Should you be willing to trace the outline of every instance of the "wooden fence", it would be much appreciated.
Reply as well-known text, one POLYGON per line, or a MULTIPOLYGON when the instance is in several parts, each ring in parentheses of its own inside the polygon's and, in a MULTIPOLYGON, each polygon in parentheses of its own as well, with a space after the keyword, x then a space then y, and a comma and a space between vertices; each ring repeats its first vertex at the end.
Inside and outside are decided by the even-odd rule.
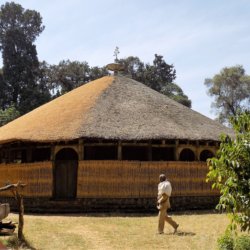
MULTIPOLYGON (((17 183, 19 180, 27 185, 21 193, 26 197, 52 197, 52 184, 53 180, 52 175, 52 162, 36 162, 38 163, 6 164, 0 164, 0 187, 5 186, 7 182, 13 183, 17 183)), ((0 192, 0 196, 5 197, 13 196, 8 192, 0 192)))
MULTIPOLYGON (((78 167, 77 186, 77 198, 148 198, 155 197, 157 192, 157 187, 159 174, 165 173, 172 183, 173 191, 172 196, 209 196, 218 195, 217 191, 211 189, 211 184, 205 181, 208 170, 206 163, 200 162, 150 162, 128 161, 79 161, 78 167)), ((14 183, 21 181, 27 184, 22 194, 27 197, 52 197, 53 189, 53 179, 52 162, 38 162, 36 163, 10 164, 0 164, 0 186, 4 186, 7 182, 14 183)), ((12 196, 7 192, 1 192, 0 196, 12 196)))
POLYGON ((206 183, 206 177, 208 170, 206 163, 202 162, 148 162, 114 161, 80 161, 78 169, 78 178, 77 197, 83 197, 122 198, 139 197, 143 198, 156 197, 159 174, 165 173, 171 182, 173 189, 172 196, 209 196, 218 195, 217 191, 211 189, 211 183, 206 183))

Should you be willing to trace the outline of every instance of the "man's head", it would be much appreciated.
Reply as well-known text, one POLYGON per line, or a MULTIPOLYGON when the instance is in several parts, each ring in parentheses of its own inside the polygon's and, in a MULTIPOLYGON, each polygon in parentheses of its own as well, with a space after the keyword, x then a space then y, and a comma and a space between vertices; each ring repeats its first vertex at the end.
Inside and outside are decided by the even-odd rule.
POLYGON ((160 182, 162 182, 166 180, 166 175, 165 174, 161 174, 159 177, 160 182))

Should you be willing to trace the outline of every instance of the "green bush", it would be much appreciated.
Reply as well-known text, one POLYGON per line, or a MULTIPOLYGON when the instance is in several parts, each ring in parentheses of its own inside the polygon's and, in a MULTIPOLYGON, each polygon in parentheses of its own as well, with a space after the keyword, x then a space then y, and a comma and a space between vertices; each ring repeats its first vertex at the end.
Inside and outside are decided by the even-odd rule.
POLYGON ((226 233, 226 234, 219 238, 218 241, 218 249, 221 250, 234 250, 234 241, 232 235, 228 233, 226 233))
POLYGON ((227 233, 218 239, 218 249, 221 250, 250 250, 250 235, 244 235, 236 237, 233 237, 233 234, 227 232, 227 233))
POLYGON ((232 117, 231 121, 234 128, 235 136, 229 136, 223 135, 221 138, 220 148, 218 151, 216 156, 208 160, 209 167, 208 180, 213 182, 212 187, 214 188, 218 188, 220 192, 220 197, 219 204, 215 207, 221 211, 225 211, 230 215, 231 221, 230 226, 232 230, 236 230, 238 225, 241 231, 250 232, 250 158, 250 111, 232 117))
POLYGON ((237 250, 250 250, 250 235, 243 235, 241 236, 236 239, 235 248, 237 250))

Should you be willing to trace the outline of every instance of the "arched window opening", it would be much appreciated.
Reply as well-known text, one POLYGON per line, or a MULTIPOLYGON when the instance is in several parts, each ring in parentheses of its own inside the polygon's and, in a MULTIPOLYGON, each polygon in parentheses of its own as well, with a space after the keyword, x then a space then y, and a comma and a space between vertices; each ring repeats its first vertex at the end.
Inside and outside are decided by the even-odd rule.
POLYGON ((190 149, 183 149, 181 152, 180 157, 180 161, 193 161, 195 160, 195 156, 194 152, 190 149))
POLYGON ((74 149, 70 148, 64 148, 60 150, 56 155, 56 160, 78 160, 78 155, 74 149))
POLYGON ((200 154, 200 161, 205 161, 210 158, 214 157, 214 155, 211 151, 207 150, 203 150, 200 154))

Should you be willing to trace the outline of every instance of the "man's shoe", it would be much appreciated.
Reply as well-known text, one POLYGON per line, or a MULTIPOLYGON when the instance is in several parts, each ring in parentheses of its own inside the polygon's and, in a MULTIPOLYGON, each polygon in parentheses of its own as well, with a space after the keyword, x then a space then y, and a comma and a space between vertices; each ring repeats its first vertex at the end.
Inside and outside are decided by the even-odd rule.
POLYGON ((176 233, 179 226, 179 225, 178 223, 174 230, 174 235, 176 233))

